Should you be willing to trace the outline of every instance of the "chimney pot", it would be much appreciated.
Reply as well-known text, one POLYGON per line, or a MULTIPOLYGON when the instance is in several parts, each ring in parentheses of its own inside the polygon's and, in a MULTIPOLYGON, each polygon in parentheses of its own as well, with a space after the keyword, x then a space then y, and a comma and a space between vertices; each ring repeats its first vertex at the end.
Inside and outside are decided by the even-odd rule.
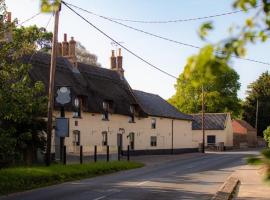
POLYGON ((68 56, 69 54, 69 43, 67 41, 67 35, 65 32, 64 37, 64 41, 62 43, 62 56, 68 56))
POLYGON ((121 56, 121 48, 119 48, 118 52, 118 56, 121 56))
POLYGON ((113 50, 112 49, 111 63, 111 69, 116 69, 117 67, 116 59, 115 55, 115 51, 113 50))
POLYGON ((124 77, 124 72, 122 64, 123 64, 123 58, 121 54, 121 49, 120 47, 118 51, 117 62, 117 70, 120 76, 123 77, 124 77))
POLYGON ((64 42, 67 42, 67 34, 65 32, 64 37, 64 42))

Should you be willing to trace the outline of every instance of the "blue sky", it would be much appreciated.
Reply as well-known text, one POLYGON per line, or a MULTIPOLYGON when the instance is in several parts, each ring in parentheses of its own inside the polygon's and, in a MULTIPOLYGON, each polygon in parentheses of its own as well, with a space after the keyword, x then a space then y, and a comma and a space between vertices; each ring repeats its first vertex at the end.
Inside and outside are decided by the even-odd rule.
MULTIPOLYGON (((181 0, 116 0, 66 0, 66 2, 72 3, 86 9, 102 15, 120 18, 127 18, 141 20, 160 20, 183 19, 212 15, 227 12, 232 10, 232 0, 220 0, 216 1, 212 0, 191 0, 187 1, 181 0)), ((88 19, 98 27, 115 39, 142 57, 171 74, 177 76, 182 72, 188 57, 196 53, 198 50, 185 46, 181 46, 136 32, 88 14, 80 12, 88 19)), ((68 37, 73 36, 85 46, 91 53, 95 53, 103 67, 109 68, 109 58, 113 47, 110 41, 68 10, 67 8, 63 7, 61 12, 60 21, 59 40, 61 41, 63 37, 63 33, 67 33, 68 37)), ((174 86, 175 80, 151 68, 147 65, 131 55, 127 52, 123 50, 125 76, 133 88, 157 94, 166 99, 173 95, 175 92, 174 86)), ((199 20, 179 23, 163 24, 149 24, 125 23, 138 28, 179 41, 199 46, 205 45, 197 36, 197 31, 201 23, 208 21, 206 20, 199 20)), ((248 62, 243 60, 233 59, 231 66, 240 74, 241 89, 239 92, 239 97, 244 99, 247 85, 256 80, 262 72, 269 70, 269 66, 248 62)), ((228 36, 227 29, 231 24, 242 24, 246 16, 242 13, 232 15, 217 17, 210 20, 214 22, 215 28, 210 37, 211 41, 215 42, 228 36)), ((9 11, 13 11, 13 17, 19 18, 19 22, 32 16, 39 11, 39 0, 6 0, 9 11)), ((248 48, 248 58, 259 60, 267 62, 270 61, 269 54, 270 50, 269 41, 264 44, 258 44, 248 48)), ((29 25, 36 24, 43 27, 49 22, 50 14, 43 14, 23 25, 29 25)), ((52 19, 47 29, 52 31, 53 25, 52 19)))

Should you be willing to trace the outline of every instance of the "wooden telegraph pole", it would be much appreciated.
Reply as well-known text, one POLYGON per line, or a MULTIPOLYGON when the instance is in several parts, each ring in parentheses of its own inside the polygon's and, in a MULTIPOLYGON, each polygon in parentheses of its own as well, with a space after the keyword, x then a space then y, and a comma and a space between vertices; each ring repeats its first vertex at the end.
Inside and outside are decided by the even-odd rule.
POLYGON ((55 72, 56 65, 57 51, 58 35, 59 17, 61 6, 61 2, 60 0, 60 5, 58 10, 54 12, 55 17, 54 26, 54 30, 52 44, 52 50, 51 59, 49 83, 48 90, 49 88, 48 95, 48 106, 47 115, 48 119, 47 126, 47 137, 46 156, 46 165, 49 166, 51 162, 51 146, 52 126, 52 119, 54 104, 54 92, 55 72))
POLYGON ((202 153, 205 153, 205 110, 204 95, 204 87, 202 84, 202 121, 201 119, 202 125, 202 132, 203 136, 202 147, 202 153))
MULTIPOLYGON (((255 128, 258 129, 258 121, 259 107, 259 102, 257 98, 256 111, 256 115, 255 128)), ((258 131, 258 130, 257 129, 257 131, 258 131)))

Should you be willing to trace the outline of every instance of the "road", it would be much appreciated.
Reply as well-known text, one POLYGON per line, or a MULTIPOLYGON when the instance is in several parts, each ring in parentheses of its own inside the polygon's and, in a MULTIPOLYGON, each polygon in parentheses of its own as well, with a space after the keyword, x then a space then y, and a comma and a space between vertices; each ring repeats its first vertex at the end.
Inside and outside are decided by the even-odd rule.
POLYGON ((147 200, 194 199, 202 200, 205 199, 210 199, 230 174, 236 169, 245 164, 244 158, 249 155, 258 154, 258 151, 252 150, 248 151, 235 151, 215 153, 178 155, 158 156, 145 156, 133 158, 135 160, 145 161, 146 166, 141 168, 93 178, 80 181, 76 181, 15 194, 5 197, 0 198, 2 200, 63 200, 128 200, 147 200))

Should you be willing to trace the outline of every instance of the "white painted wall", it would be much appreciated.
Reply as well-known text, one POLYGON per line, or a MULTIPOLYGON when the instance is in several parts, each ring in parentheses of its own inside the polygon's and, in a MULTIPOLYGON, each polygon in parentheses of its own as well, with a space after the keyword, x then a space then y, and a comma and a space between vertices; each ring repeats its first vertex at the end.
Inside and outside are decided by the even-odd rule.
MULTIPOLYGON (((205 143, 207 146, 207 136, 210 135, 215 135, 216 137, 216 144, 218 144, 220 142, 224 142, 224 145, 228 147, 232 147, 233 145, 233 134, 232 123, 230 115, 228 113, 227 118, 225 123, 226 127, 224 130, 205 130, 205 143)), ((203 135, 202 134, 202 130, 193 130, 192 133, 192 142, 194 146, 197 145, 202 142, 203 135)))
MULTIPOLYGON (((125 150, 129 144, 129 133, 134 132, 135 136, 135 150, 167 149, 172 149, 172 119, 156 117, 140 118, 135 117, 135 123, 128 123, 128 116, 113 114, 109 114, 109 121, 103 121, 101 114, 86 113, 82 111, 81 118, 73 118, 73 112, 66 112, 65 115, 70 121, 70 134, 65 140, 65 145, 69 147, 68 151, 78 151, 78 147, 74 143, 74 137, 73 130, 80 130, 80 142, 84 147, 84 151, 88 152, 93 151, 93 146, 95 145, 99 146, 98 151, 105 151, 105 146, 102 150, 102 131, 108 131, 108 145, 117 147, 117 133, 123 133, 123 149, 125 150), (150 144, 150 140, 151 136, 157 136, 157 146, 153 148, 150 144), (152 130, 151 125, 152 118, 156 118, 156 128, 152 130), (75 126, 75 121, 78 121, 78 126, 75 126), (121 129, 125 132, 119 130, 121 129)), ((185 120, 173 120, 173 130, 174 134, 173 139, 173 146, 175 149, 188 148, 195 148, 199 145, 194 145, 192 142, 192 122, 185 120)), ((54 112, 55 116, 60 116, 60 112, 54 112)))

